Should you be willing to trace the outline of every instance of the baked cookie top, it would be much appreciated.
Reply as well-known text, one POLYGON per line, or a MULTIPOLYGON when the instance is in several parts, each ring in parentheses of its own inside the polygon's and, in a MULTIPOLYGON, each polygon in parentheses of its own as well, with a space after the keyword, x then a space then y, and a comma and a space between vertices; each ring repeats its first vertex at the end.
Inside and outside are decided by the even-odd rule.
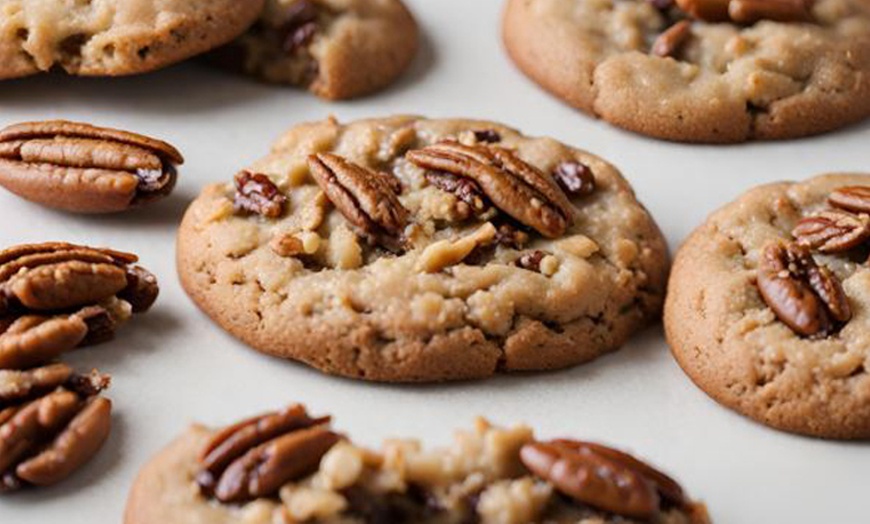
POLYGON ((0 0, 0 78, 12 78, 60 68, 72 74, 87 75, 123 75, 150 71, 206 51, 233 39, 253 23, 263 8, 263 0, 96 0, 84 2, 59 2, 55 0, 0 0))
POLYGON ((799 183, 781 183, 757 187, 712 215, 688 240, 678 254, 671 278, 665 316, 668 338, 676 358, 695 382, 719 402, 775 428, 828 438, 870 438, 870 309, 870 272, 866 261, 870 248, 870 175, 827 175, 799 183))
POLYGON ((750 139, 779 139, 821 133, 870 116, 870 0, 785 0, 774 2, 755 0, 629 0, 509 0, 505 18, 505 40, 511 56, 524 71, 542 86, 579 108, 626 129, 665 139, 694 142, 735 142, 750 139))
POLYGON ((599 444, 570 440, 536 441, 530 427, 500 428, 479 418, 472 430, 457 432, 454 444, 440 449, 425 449, 419 440, 390 439, 378 450, 366 449, 330 428, 329 417, 312 418, 298 404, 282 411, 255 417, 218 431, 197 425, 190 428, 144 467, 133 485, 125 514, 125 524, 161 524, 175 522, 206 522, 217 524, 327 523, 332 524, 461 524, 525 524, 542 521, 551 524, 710 524, 704 504, 692 501, 675 480, 630 455, 599 444))
POLYGON ((341 124, 334 120, 296 126, 275 144, 271 154, 236 176, 235 183, 208 186, 187 212, 179 233, 179 269, 183 284, 195 301, 225 328, 259 350, 301 360, 328 372, 366 379, 410 381, 482 377, 499 370, 546 369, 581 363, 617 346, 660 310, 667 267, 666 245, 656 225, 617 170, 599 158, 547 138, 530 138, 494 122, 397 117, 341 124))
POLYGON ((213 57, 218 64, 250 74, 269 82, 289 84, 307 88, 316 95, 328 99, 346 99, 370 93, 389 85, 409 66, 418 49, 418 29, 415 20, 401 0, 267 0, 265 9, 258 22, 244 35, 228 47, 217 51, 213 57))

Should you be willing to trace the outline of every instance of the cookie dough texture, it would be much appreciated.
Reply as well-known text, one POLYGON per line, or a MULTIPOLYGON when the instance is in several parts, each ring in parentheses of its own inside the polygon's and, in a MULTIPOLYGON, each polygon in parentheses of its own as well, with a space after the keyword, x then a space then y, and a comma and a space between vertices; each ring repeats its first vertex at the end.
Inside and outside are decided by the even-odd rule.
POLYGON ((504 39, 511 58, 530 78, 571 105, 625 129, 667 140, 723 143, 757 139, 783 139, 827 132, 870 116, 870 0, 816 0, 813 10, 818 24, 791 24, 763 21, 750 26, 693 22, 692 36, 676 59, 649 55, 652 42, 671 22, 646 0, 509 0, 504 19, 504 39))
POLYGON ((101 0, 79 1, 35 0, 0 0, 0 79, 25 76, 54 69, 62 69, 71 74, 91 76, 110 76, 142 73, 163 67, 209 50, 235 38, 252 24, 263 9, 264 0, 101 0))
POLYGON ((209 185, 188 210, 179 231, 178 268, 183 285, 195 302, 222 327, 254 348, 279 357, 296 359, 328 373, 378 381, 428 381, 487 377, 495 372, 562 368, 588 361, 617 347, 660 311, 668 262, 666 246, 658 228, 617 170, 601 159, 548 138, 528 138, 511 129, 489 122, 398 117, 342 125, 332 120, 298 126, 279 140, 270 154, 248 170, 268 175, 289 198, 288 213, 277 221, 233 214, 233 184, 209 185), (560 162, 579 160, 593 171, 598 188, 592 195, 574 200, 574 224, 562 238, 546 239, 534 233, 527 249, 548 252, 539 273, 517 267, 518 250, 501 247, 484 264, 456 263, 427 249, 434 242, 480 235, 481 223, 453 221, 457 198, 426 183, 423 171, 405 160, 404 153, 446 139, 474 140, 474 131, 495 131, 501 138, 500 146, 515 150, 519 157, 549 174, 560 162), (305 160, 311 153, 331 152, 362 165, 393 173, 405 185, 400 200, 414 217, 408 233, 415 247, 397 257, 369 247, 351 232, 344 217, 326 203, 322 192, 313 182, 305 160), (306 259, 279 256, 274 249, 276 235, 294 234, 317 251, 306 259), (431 272, 433 260, 445 267, 431 272))
MULTIPOLYGON (((397 511, 390 513, 384 505, 401 499, 420 500, 420 491, 441 512, 422 522, 444 523, 479 522, 483 524, 527 524, 535 521, 553 524, 640 524, 637 520, 618 516, 576 503, 559 494, 552 485, 531 475, 520 462, 518 456, 520 448, 533 440, 532 430, 525 426, 506 428, 495 427, 480 419, 473 430, 457 432, 453 446, 426 450, 418 440, 395 439, 387 440, 379 451, 362 448, 348 442, 337 444, 320 462, 319 470, 310 476, 281 488, 280 498, 262 499, 239 505, 227 505, 211 501, 200 494, 195 482, 200 467, 197 457, 215 432, 203 426, 194 425, 163 450, 142 469, 130 492, 123 524, 264 524, 285 523, 362 524, 372 522, 417 522, 397 511), (363 508, 368 508, 369 520, 364 517, 363 508)), ((690 501, 685 509, 669 508, 642 522, 650 524, 710 524, 704 504, 690 501)))
POLYGON ((787 431, 828 438, 870 439, 870 270, 862 259, 816 254, 816 261, 827 266, 840 278, 855 315, 838 334, 824 339, 801 338, 778 319, 760 296, 754 281, 762 246, 777 239, 786 240, 799 219, 824 208, 827 195, 836 188, 853 185, 870 185, 870 175, 829 175, 798 183, 779 183, 755 188, 712 215, 687 241, 677 255, 671 277, 665 315, 666 334, 675 358, 699 387, 723 405, 770 426, 787 431))
POLYGON ((268 0, 259 22, 228 48, 215 55, 217 61, 268 82, 305 87, 318 96, 332 100, 353 98, 377 91, 390 85, 409 67, 419 48, 418 26, 412 15, 401 0, 268 0), (312 24, 316 29, 308 36, 300 36, 308 29, 292 19, 298 17, 301 3, 308 4, 310 10, 318 13, 312 24), (296 39, 298 44, 288 45, 288 40, 296 39))

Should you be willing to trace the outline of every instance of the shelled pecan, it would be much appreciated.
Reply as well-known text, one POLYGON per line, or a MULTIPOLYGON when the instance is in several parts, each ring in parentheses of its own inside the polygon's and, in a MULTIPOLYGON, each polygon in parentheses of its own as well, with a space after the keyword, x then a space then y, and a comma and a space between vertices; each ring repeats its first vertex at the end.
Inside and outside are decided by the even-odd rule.
POLYGON ((17 124, 0 131, 0 184, 10 191, 26 199, 52 208, 81 213, 111 213, 150 203, 168 195, 174 187, 177 179, 177 166, 183 163, 183 157, 175 148, 164 142, 129 132, 64 121, 47 121, 17 124))
POLYGON ((99 394, 109 386, 109 377, 95 372, 87 376, 77 375, 66 365, 57 365, 25 371, 0 371, 0 491, 12 491, 28 486, 49 486, 64 480, 87 462, 97 453, 107 439, 111 424, 111 402, 99 394))
POLYGON ((282 411, 249 419, 219 431, 209 442, 200 455, 200 471, 196 479, 202 492, 223 502, 242 502, 275 495, 284 484, 308 475, 317 470, 321 459, 332 447, 341 440, 340 436, 328 429, 330 417, 310 418, 303 406, 295 405, 282 411))
POLYGON ((782 22, 808 22, 813 20, 812 9, 814 0, 676 0, 677 6, 683 11, 695 18, 710 22, 723 22, 730 21, 740 24, 751 24, 761 20, 772 20, 782 22))
POLYGON ((840 325, 851 320, 851 310, 848 299, 837 277, 826 267, 817 265, 808 248, 795 244, 772 243, 763 250, 758 270, 757 282, 760 293, 764 300, 780 320, 798 334, 807 337, 824 337, 830 335, 840 325))
POLYGON ((824 253, 836 253, 848 251, 866 242, 870 237, 870 215, 863 214, 858 215, 838 210, 828 210, 801 219, 792 234, 800 244, 824 253))
POLYGON ((392 175, 380 173, 333 154, 324 153, 310 156, 308 162, 311 173, 316 182, 334 205, 361 236, 391 251, 398 252, 404 248, 404 230, 410 220, 410 214, 400 201, 393 184, 386 179, 392 175))
POLYGON ((64 243, 20 245, 0 252, 0 368, 18 368, 41 364, 79 345, 100 342, 111 338, 117 326, 128 318, 131 312, 143 312, 151 307, 159 291, 156 278, 145 269, 131 265, 139 259, 131 254, 64 243))
POLYGON ((680 485, 663 473, 627 454, 598 444, 568 440, 528 443, 521 449, 520 456, 523 463, 532 473, 554 485, 556 489, 582 503, 626 517, 644 519, 651 518, 661 509, 663 502, 671 506, 682 506, 686 501, 680 485))
POLYGON ((565 194, 554 181, 535 167, 525 162, 512 152, 504 148, 482 144, 469 146, 447 140, 419 150, 410 151, 406 156, 409 161, 429 171, 429 176, 452 176, 466 178, 474 182, 493 205, 519 222, 550 238, 562 236, 573 222, 573 207, 565 194))
POLYGON ((234 208, 237 213, 244 214, 255 214, 270 218, 277 218, 283 215, 286 209, 287 199, 267 175, 242 171, 235 176, 235 182, 236 192, 234 198, 234 208))

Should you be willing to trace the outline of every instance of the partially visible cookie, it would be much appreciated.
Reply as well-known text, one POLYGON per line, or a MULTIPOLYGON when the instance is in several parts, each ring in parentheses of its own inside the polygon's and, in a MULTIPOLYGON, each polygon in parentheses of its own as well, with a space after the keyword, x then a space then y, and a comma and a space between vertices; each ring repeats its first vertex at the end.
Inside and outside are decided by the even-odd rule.
POLYGON ((277 356, 299 360, 328 373, 376 381, 428 381, 487 377, 499 371, 556 369, 583 363, 618 347, 660 312, 668 263, 667 247, 657 226, 618 171, 602 159, 547 138, 531 138, 492 122, 397 117, 342 124, 332 120, 295 127, 276 143, 271 154, 236 176, 235 183, 209 185, 186 213, 178 237, 178 268, 183 286, 196 303, 222 327, 256 349, 277 356))
POLYGON ((473 522, 483 524, 526 524, 534 522, 561 524, 710 524, 705 505, 690 499, 675 480, 630 455, 599 444, 570 440, 536 441, 530 427, 498 428, 479 418, 473 430, 458 432, 452 447, 427 450, 416 440, 387 440, 379 451, 362 448, 330 427, 330 417, 311 418, 303 406, 296 405, 281 411, 252 418, 217 431, 196 424, 144 466, 132 488, 125 513, 124 524, 173 524, 200 522, 228 524, 323 523, 455 524, 473 522))
POLYGON ((678 253, 670 280, 665 316, 666 334, 676 359, 698 386, 722 404, 774 428, 826 438, 870 439, 870 271, 867 260, 870 249, 870 175, 827 175, 799 183, 781 183, 757 187, 712 215, 688 240, 678 253))
POLYGON ((264 0, 112 0, 77 2, 60 2, 53 0, 0 0, 0 79, 25 76, 54 69, 62 69, 71 74, 90 76, 110 76, 136 74, 164 67, 217 47, 235 38, 253 23, 262 10, 264 0))
POLYGON ((870 115, 870 0, 680 0, 675 3, 670 0, 508 0, 504 21, 504 39, 511 57, 530 78, 571 105, 625 129, 667 140, 722 143, 758 139, 783 139, 826 132, 866 118, 870 115))
POLYGON ((286 84, 307 88, 316 95, 328 99, 345 99, 367 94, 388 86, 409 66, 418 49, 418 30, 416 22, 401 0, 267 0, 265 9, 260 19, 247 33, 232 44, 214 53, 212 59, 220 65, 252 75, 268 82, 286 84))

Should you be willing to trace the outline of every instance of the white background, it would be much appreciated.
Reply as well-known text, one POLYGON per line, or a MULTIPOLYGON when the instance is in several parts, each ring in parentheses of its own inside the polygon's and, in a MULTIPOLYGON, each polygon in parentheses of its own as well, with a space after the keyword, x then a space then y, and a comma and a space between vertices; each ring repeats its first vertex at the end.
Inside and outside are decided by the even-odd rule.
POLYGON ((868 523, 870 445, 828 442, 776 433, 717 406, 685 377, 669 354, 660 326, 648 329, 619 352, 582 367, 561 372, 501 377, 481 382, 417 387, 379 386, 328 377, 298 365, 261 356, 227 336, 194 308, 179 286, 174 265, 175 228, 186 206, 205 183, 228 180, 237 170, 267 152, 270 142, 295 123, 335 115, 342 120, 399 113, 420 113, 435 117, 461 116, 500 120, 533 135, 548 135, 600 155, 620 167, 666 233, 672 249, 713 210, 755 184, 784 179, 801 179, 824 172, 870 170, 870 124, 807 140, 726 147, 676 145, 637 137, 577 113, 538 89, 512 66, 502 49, 499 32, 500 0, 415 0, 410 2, 424 29, 425 45, 413 69, 400 84, 377 96, 348 103, 329 104, 292 89, 265 86, 190 63, 135 79, 89 80, 47 76, 0 84, 0 126, 27 119, 70 118, 127 129, 166 139, 180 148, 187 158, 177 190, 169 200, 147 209, 110 217, 82 217, 45 210, 0 191, 0 246, 51 240, 70 241, 134 251, 159 278, 163 292, 154 310, 123 328, 114 342, 70 355, 67 360, 84 369, 95 365, 114 376, 115 425, 110 439, 98 458, 73 478, 55 488, 0 497, 0 524, 120 524, 128 490, 140 465, 193 421, 220 424, 295 401, 307 402, 315 413, 332 412, 338 428, 373 446, 386 436, 418 436, 433 444, 447 443, 453 428, 470 426, 474 415, 483 414, 500 423, 528 422, 544 437, 569 436, 602 441, 635 451, 680 479, 691 494, 706 501, 717 523, 868 523))

